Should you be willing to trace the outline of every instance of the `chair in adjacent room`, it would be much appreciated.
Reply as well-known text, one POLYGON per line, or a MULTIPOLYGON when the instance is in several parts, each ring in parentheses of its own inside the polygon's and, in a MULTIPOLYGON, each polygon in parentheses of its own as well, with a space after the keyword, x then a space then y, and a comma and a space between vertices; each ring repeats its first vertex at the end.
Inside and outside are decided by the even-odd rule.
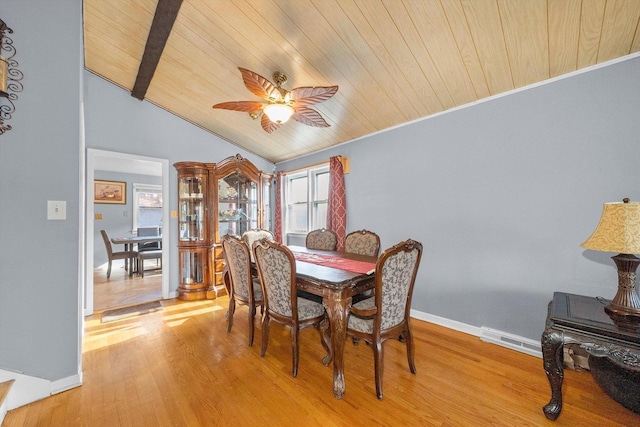
POLYGON ((336 233, 331 230, 320 228, 322 229, 313 230, 307 234, 305 243, 307 248, 312 249, 326 250, 331 251, 335 251, 337 246, 337 237, 336 233))
POLYGON ((133 250, 125 251, 114 252, 112 246, 111 242, 105 230, 100 230, 106 249, 108 257, 108 261, 107 278, 110 278, 110 276, 112 265, 112 261, 121 259, 130 261, 129 266, 129 276, 133 275, 133 260, 137 258, 138 252, 133 250))
POLYGON ((375 233, 365 229, 354 231, 348 234, 345 238, 345 252, 376 257, 379 255, 380 245, 380 237, 375 233))
POLYGON ((156 261, 156 266, 155 270, 162 269, 162 249, 155 249, 157 250, 149 249, 151 250, 146 250, 138 252, 137 256, 138 266, 138 272, 142 278, 144 275, 145 269, 144 264, 144 260, 155 259, 156 261), (159 260, 159 266, 157 265, 159 260))
POLYGON ((410 313, 412 294, 417 273, 422 253, 422 244, 410 239, 385 250, 379 258, 376 265, 374 295, 352 305, 347 326, 347 335, 368 342, 373 350, 375 375, 376 392, 378 399, 382 400, 383 396, 382 380, 383 376, 383 342, 388 339, 395 339, 400 336, 406 345, 408 363, 411 373, 415 374, 414 351, 413 338, 410 326, 410 313))
MULTIPOLYGON (((261 356, 265 355, 268 346, 269 326, 271 321, 284 325, 291 330, 292 340, 292 376, 297 377, 299 356, 298 334, 302 329, 312 326, 320 330, 321 322, 325 321, 324 326, 328 328, 325 310, 322 304, 298 297, 296 293, 296 269, 295 259, 291 251, 285 246, 267 239, 261 239, 254 244, 253 250, 262 287, 264 299, 264 311, 262 319, 262 339, 261 356)), ((324 341, 325 336, 320 332, 322 345, 329 356, 329 345, 324 341)))
POLYGON ((248 315, 249 327, 249 336, 248 345, 252 346, 254 338, 254 320, 257 306, 261 308, 261 314, 264 313, 263 298, 262 290, 258 278, 252 276, 250 256, 250 250, 246 243, 241 239, 233 235, 227 234, 222 237, 223 254, 226 261, 226 270, 225 274, 228 274, 229 284, 229 307, 227 316, 228 320, 227 333, 231 331, 233 324, 233 317, 235 312, 236 304, 248 306, 249 311, 248 315))
MULTIPOLYGON (((160 236, 160 229, 157 227, 138 227, 137 230, 137 236, 142 237, 147 237, 160 236)), ((152 250, 156 250, 161 249, 161 242, 146 242, 144 243, 138 244, 138 252, 152 250)))
MULTIPOLYGON (((138 262, 138 271, 142 278, 144 276, 144 260, 155 259, 156 261, 156 266, 161 265, 162 255, 161 242, 146 242, 138 244, 138 254, 137 258, 138 262)), ((137 236, 142 237, 147 237, 160 236, 160 227, 139 227, 137 230, 137 236)))
POLYGON ((254 261, 252 250, 253 244, 254 242, 263 238, 266 238, 273 241, 274 237, 273 234, 269 230, 255 229, 251 229, 253 230, 248 230, 243 233, 241 237, 246 244, 250 252, 251 261, 254 261))

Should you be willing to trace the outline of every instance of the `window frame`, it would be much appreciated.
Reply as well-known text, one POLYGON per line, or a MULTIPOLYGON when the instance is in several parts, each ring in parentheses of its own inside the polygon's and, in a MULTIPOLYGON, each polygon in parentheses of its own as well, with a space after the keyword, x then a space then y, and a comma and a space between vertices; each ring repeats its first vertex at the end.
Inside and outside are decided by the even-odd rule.
MULTIPOLYGON (((154 184, 133 183, 133 187, 132 200, 133 205, 132 232, 136 232, 139 227, 139 221, 140 217, 139 210, 138 195, 137 197, 138 192, 153 193, 159 193, 162 197, 163 193, 162 185, 154 184)), ((162 212, 163 206, 158 207, 162 212)), ((160 227, 162 225, 163 218, 161 219, 160 227)), ((162 204, 166 203, 162 199, 162 204)))
POLYGON ((326 199, 318 199, 318 176, 330 173, 329 162, 302 169, 286 174, 282 184, 283 214, 282 222, 285 236, 306 236, 309 231, 326 226, 326 214, 323 222, 319 222, 318 217, 318 213, 319 207, 323 205, 328 206, 329 180, 327 178, 326 199), (292 203, 289 203, 290 195, 291 181, 303 177, 307 177, 307 198, 306 205, 307 230, 303 232, 299 230, 291 231, 289 228, 289 207, 292 203))

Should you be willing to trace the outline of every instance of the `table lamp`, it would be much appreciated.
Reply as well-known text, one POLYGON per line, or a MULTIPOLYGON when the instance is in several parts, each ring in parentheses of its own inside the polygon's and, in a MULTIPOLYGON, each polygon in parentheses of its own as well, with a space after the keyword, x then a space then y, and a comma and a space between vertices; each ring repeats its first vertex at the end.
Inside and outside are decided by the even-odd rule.
POLYGON ((636 272, 640 259, 634 255, 640 253, 640 202, 634 202, 630 203, 627 197, 622 202, 604 203, 601 219, 595 231, 581 246, 587 249, 606 252, 618 252, 619 254, 612 257, 618 269, 618 290, 612 301, 605 307, 605 311, 617 326, 624 329, 640 330, 640 297, 636 290, 636 272))

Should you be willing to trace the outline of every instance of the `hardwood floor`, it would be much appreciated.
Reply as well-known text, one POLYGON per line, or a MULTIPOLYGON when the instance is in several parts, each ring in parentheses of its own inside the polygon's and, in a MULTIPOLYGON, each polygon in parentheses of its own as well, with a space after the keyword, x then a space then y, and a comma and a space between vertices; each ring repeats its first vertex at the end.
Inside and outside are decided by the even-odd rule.
POLYGON ((237 308, 232 333, 226 333, 227 296, 211 301, 163 301, 163 310, 133 318, 102 324, 97 314, 87 318, 83 350, 84 385, 8 412, 2 426, 249 426, 253 425, 308 426, 640 426, 640 416, 620 406, 601 391, 588 372, 565 370, 563 411, 556 422, 548 421, 541 410, 550 398, 550 389, 540 359, 484 342, 475 337, 420 321, 412 320, 415 339, 417 375, 412 375, 408 369, 404 344, 394 340, 385 342, 384 401, 376 400, 372 350, 365 344, 347 344, 345 352, 346 395, 338 401, 332 395, 332 368, 321 365, 323 353, 318 333, 310 328, 300 333, 300 362, 298 378, 291 377, 291 341, 289 332, 277 324, 271 325, 269 344, 265 357, 260 357, 261 327, 256 319, 256 339, 253 347, 247 347, 248 326, 246 306, 237 308))
POLYGON ((137 304, 145 302, 157 300, 162 298, 162 275, 161 270, 151 270, 155 265, 155 259, 145 263, 146 270, 144 277, 135 274, 131 276, 124 270, 124 260, 115 260, 113 263, 110 278, 107 278, 106 273, 107 269, 106 264, 98 268, 94 269, 94 312, 103 311, 109 309, 137 304))

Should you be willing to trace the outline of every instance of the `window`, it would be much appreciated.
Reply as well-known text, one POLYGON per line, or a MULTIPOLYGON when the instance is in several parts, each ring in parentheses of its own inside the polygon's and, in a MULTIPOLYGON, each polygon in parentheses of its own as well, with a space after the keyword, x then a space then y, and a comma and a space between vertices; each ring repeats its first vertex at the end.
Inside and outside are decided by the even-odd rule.
POLYGON ((149 184, 138 184, 134 183, 133 188, 134 192, 133 197, 133 229, 136 230, 141 227, 162 227, 162 186, 149 184))
POLYGON ((294 233, 305 234, 314 229, 326 227, 329 184, 329 164, 299 171, 287 175, 284 182, 283 197, 286 208, 284 221, 285 227, 285 233, 290 234, 294 233))

